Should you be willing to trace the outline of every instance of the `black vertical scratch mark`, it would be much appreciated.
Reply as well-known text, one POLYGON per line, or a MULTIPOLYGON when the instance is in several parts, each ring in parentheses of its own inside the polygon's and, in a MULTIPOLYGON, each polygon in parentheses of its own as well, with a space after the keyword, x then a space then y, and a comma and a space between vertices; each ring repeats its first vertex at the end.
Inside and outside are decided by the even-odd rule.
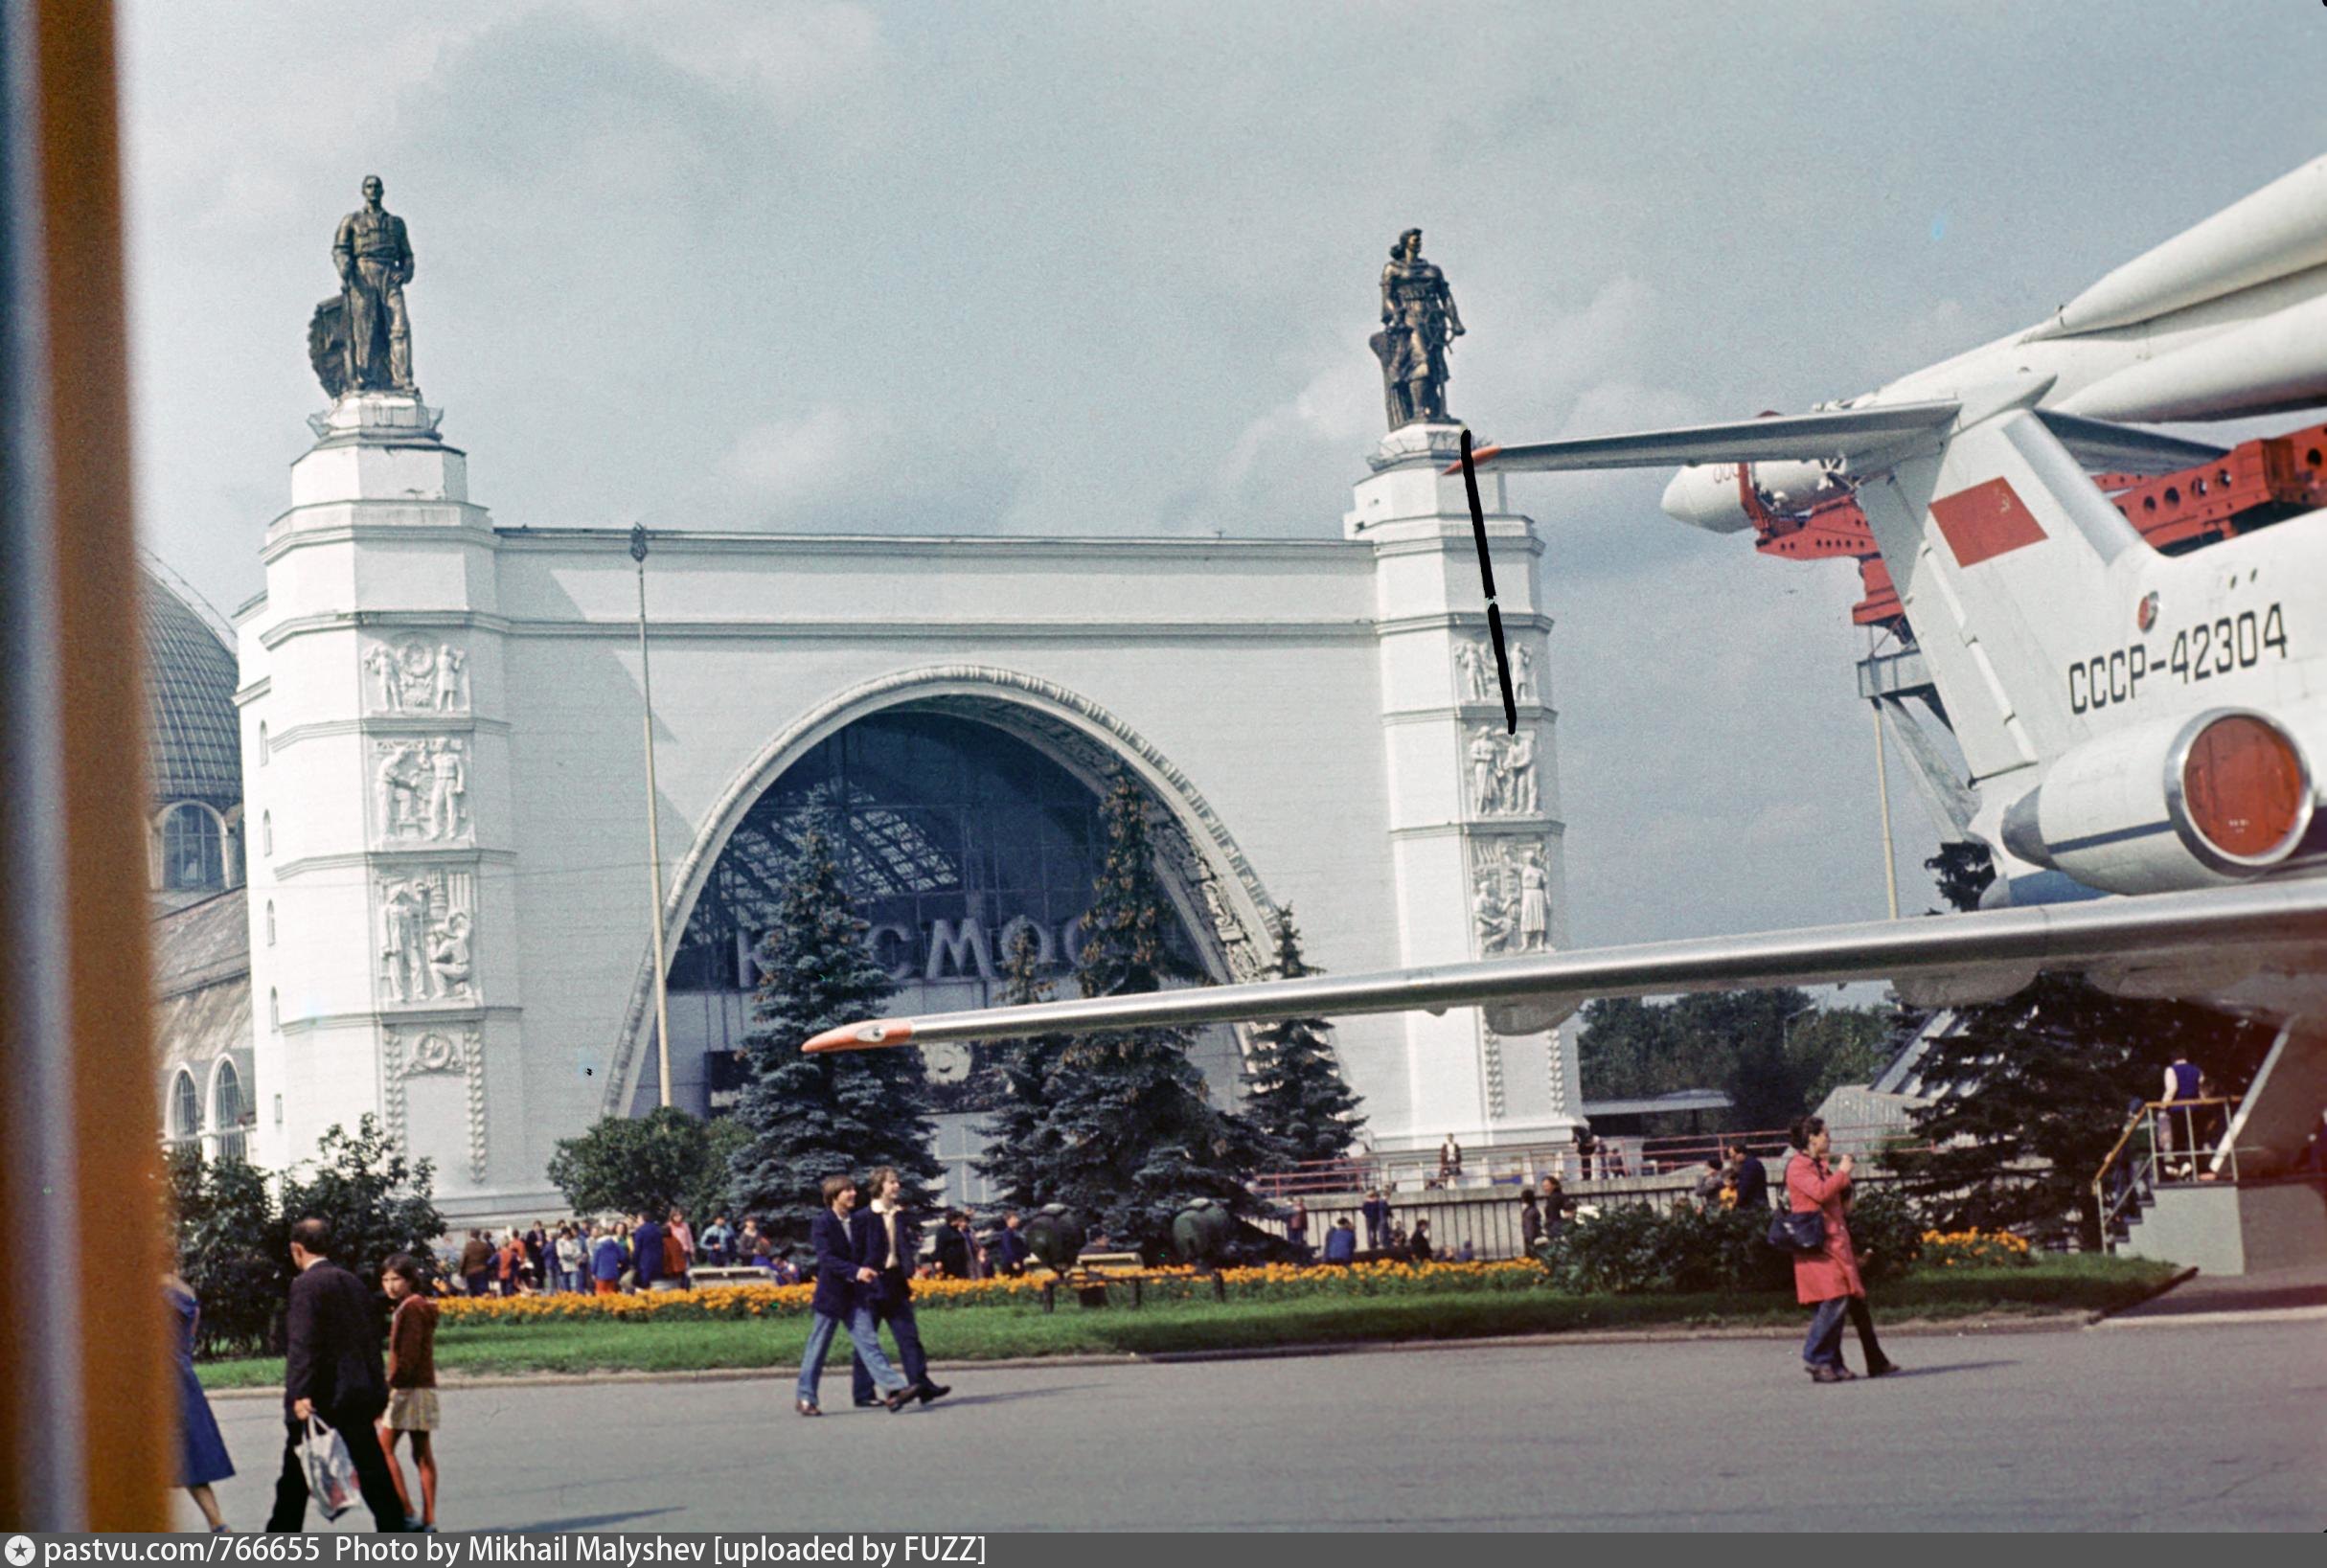
POLYGON ((1488 539, 1472 457, 1471 434, 1466 426, 1460 433, 1461 466, 1486 601, 1492 643, 1506 722, 1506 735, 1515 735, 1517 726, 1516 701, 1506 649, 1505 636, 1496 598, 1488 539))

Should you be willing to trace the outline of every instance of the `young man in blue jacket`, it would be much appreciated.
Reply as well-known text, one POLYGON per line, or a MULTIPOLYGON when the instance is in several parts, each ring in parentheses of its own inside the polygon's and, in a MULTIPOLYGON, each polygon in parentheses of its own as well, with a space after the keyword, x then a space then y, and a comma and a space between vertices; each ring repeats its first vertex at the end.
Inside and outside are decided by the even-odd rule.
MULTIPOLYGON (((903 1372, 924 1405, 951 1392, 929 1378, 912 1303, 911 1274, 920 1250, 920 1229, 903 1206, 903 1181, 895 1168, 883 1166, 871 1172, 869 1182, 874 1197, 866 1209, 856 1214, 851 1221, 859 1261, 875 1272, 863 1289, 863 1299, 876 1324, 886 1323, 895 1339, 903 1372)), ((873 1382, 860 1356, 854 1374, 854 1397, 859 1407, 875 1402, 873 1382)))
POLYGON ((796 1410, 803 1417, 821 1416, 818 1396, 821 1372, 835 1334, 845 1327, 855 1348, 857 1364, 887 1396, 883 1401, 891 1413, 906 1407, 918 1390, 889 1361, 880 1347, 871 1307, 863 1294, 878 1278, 878 1271, 860 1262, 850 1217, 858 1197, 855 1181, 846 1175, 827 1176, 821 1190, 826 1207, 811 1221, 810 1239, 816 1261, 810 1326, 797 1388, 796 1410))

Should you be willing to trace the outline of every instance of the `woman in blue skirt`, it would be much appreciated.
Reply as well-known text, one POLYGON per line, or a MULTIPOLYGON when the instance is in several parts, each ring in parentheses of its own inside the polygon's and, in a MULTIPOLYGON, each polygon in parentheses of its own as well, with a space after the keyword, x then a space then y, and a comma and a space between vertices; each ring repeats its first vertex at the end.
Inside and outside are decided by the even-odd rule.
POLYGON ((165 1295, 174 1315, 173 1355, 178 1384, 181 1441, 178 1484, 187 1490, 203 1514, 213 1534, 227 1531, 212 1485, 236 1473, 193 1364, 199 1310, 195 1293, 176 1275, 167 1275, 164 1281, 165 1295))

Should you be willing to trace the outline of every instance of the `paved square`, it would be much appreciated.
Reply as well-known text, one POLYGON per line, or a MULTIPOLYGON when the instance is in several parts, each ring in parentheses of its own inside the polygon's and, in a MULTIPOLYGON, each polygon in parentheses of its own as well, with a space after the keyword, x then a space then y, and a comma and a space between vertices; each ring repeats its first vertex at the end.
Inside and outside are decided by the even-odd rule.
MULTIPOLYGON (((870 1530, 1176 1529, 2321 1530, 2327 1518, 2327 1324, 2313 1320, 1896 1338, 1906 1375, 1825 1389, 1801 1375, 1795 1344, 1763 1340, 1447 1349, 1250 1361, 943 1372, 957 1392, 942 1404, 901 1415, 849 1410, 845 1371, 826 1378, 827 1418, 810 1422, 791 1414, 788 1379, 451 1389, 445 1394, 445 1528, 505 1530, 848 1529, 870 1530)), ((240 1474, 219 1489, 232 1525, 262 1525, 281 1441, 279 1404, 234 1398, 216 1405, 240 1474)))

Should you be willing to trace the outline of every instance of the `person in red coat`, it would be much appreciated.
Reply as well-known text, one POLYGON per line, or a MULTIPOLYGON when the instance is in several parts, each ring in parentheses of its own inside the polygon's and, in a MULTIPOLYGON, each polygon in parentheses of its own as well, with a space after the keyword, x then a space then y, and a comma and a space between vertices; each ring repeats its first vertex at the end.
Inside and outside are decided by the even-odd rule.
POLYGON ((1785 1182, 1791 1213, 1818 1212, 1823 1217, 1824 1239, 1820 1251, 1793 1256, 1798 1302, 1814 1308, 1803 1352, 1806 1370, 1819 1383, 1833 1383, 1855 1378, 1842 1360, 1840 1343, 1846 1315, 1856 1329, 1868 1360, 1868 1376, 1879 1376, 1896 1370, 1878 1344, 1846 1219, 1845 1200, 1852 1182, 1853 1159, 1847 1155, 1828 1167, 1831 1138, 1822 1119, 1814 1116, 1798 1119, 1789 1136, 1796 1154, 1787 1163, 1785 1182))

